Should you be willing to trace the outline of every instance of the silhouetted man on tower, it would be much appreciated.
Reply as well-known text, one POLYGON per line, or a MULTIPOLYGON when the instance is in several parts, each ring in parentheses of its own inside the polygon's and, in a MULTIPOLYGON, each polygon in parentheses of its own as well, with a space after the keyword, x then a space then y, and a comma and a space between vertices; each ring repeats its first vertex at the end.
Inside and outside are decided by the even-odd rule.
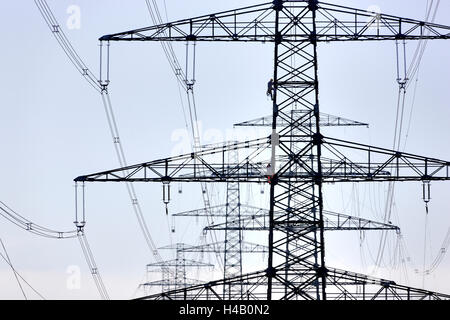
POLYGON ((274 85, 273 79, 269 79, 271 80, 268 82, 267 94, 266 92, 267 96, 270 96, 271 100, 273 100, 273 95, 272 95, 274 87, 273 89, 273 85, 274 85))

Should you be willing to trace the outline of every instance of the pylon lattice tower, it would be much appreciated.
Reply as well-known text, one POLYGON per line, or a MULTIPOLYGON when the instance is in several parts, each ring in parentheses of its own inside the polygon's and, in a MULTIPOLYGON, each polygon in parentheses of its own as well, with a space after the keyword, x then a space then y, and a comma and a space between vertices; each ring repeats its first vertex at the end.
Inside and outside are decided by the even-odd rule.
MULTIPOLYGON (((219 216, 225 218, 224 227, 219 231, 224 231, 224 243, 208 244, 184 248, 183 250, 187 252, 206 252, 223 253, 223 274, 224 278, 228 278, 242 276, 243 268, 243 253, 266 253, 268 249, 260 245, 249 243, 244 243, 243 228, 241 224, 241 192, 239 182, 233 181, 227 183, 226 192, 226 201, 225 205, 193 210, 172 215, 175 217, 186 216, 191 217, 208 216, 212 219, 216 218, 220 212, 219 216)), ((234 283, 223 288, 223 295, 224 299, 237 299, 241 298, 245 290, 243 284, 234 283)), ((238 150, 232 150, 228 156, 228 160, 229 166, 239 166, 239 155, 238 150)))
MULTIPOLYGON (((224 278, 230 278, 238 276, 242 276, 242 247, 243 235, 241 227, 241 207, 240 186, 239 182, 233 181, 229 181, 227 184, 226 209, 226 218, 225 222, 226 226, 225 233, 224 271, 224 278)), ((236 299, 241 297, 243 293, 243 283, 234 283, 229 286, 224 286, 224 297, 228 297, 230 299, 236 299)), ((229 154, 228 163, 232 165, 238 166, 239 162, 239 155, 237 150, 232 150, 229 154)))
POLYGON ((175 250, 176 254, 176 259, 147 264, 147 274, 157 272, 161 274, 161 279, 156 281, 148 281, 140 285, 145 288, 143 289, 154 287, 161 287, 162 292, 166 292, 172 290, 179 290, 194 284, 197 285, 202 283, 202 281, 194 279, 188 279, 187 274, 187 269, 198 268, 211 268, 215 265, 194 260, 186 259, 185 255, 186 249, 192 247, 183 243, 179 243, 159 248, 159 249, 164 249, 175 250), (174 272, 170 271, 174 268, 174 272))
POLYGON ((197 299, 221 299, 217 289, 236 284, 245 284, 247 299, 302 299, 315 300, 340 299, 442 299, 450 296, 399 285, 394 282, 374 278, 364 275, 328 267, 325 263, 324 218, 324 184, 345 182, 420 181, 450 180, 449 172, 450 162, 323 136, 321 132, 318 69, 318 44, 324 42, 393 40, 450 39, 450 27, 382 14, 376 14, 356 9, 310 0, 276 0, 269 3, 103 36, 100 41, 195 41, 269 42, 274 44, 274 78, 272 129, 270 137, 242 142, 235 145, 204 150, 189 154, 78 177, 77 182, 232 182, 263 183, 270 176, 269 230, 268 245, 269 249, 267 266, 264 270, 152 296, 147 298, 186 298, 194 293, 197 299), (249 153, 237 167, 229 167, 226 156, 235 148, 249 153), (364 161, 351 161, 355 154, 364 161), (271 164, 271 172, 267 171, 267 163, 271 164), (291 226, 300 226, 294 232, 291 226))

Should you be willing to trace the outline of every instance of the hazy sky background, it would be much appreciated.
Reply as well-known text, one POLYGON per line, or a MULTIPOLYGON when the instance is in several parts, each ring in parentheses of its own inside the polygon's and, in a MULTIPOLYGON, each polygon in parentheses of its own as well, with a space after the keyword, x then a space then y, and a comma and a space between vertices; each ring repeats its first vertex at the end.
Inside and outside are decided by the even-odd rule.
MULTIPOLYGON (((73 68, 45 24, 33 1, 1 1, 0 5, 2 36, 0 93, 1 115, 0 135, 2 142, 0 200, 36 223, 56 229, 72 229, 74 217, 73 179, 80 175, 118 167, 100 97, 73 68)), ((173 141, 172 135, 185 127, 176 81, 158 43, 113 43, 111 50, 111 95, 129 164, 167 157, 179 141, 173 141)), ((329 135, 388 148, 392 147, 397 96, 395 42, 359 43, 323 44, 319 46, 319 70, 321 111, 368 123, 370 128, 342 128, 325 131, 329 135)), ((199 117, 202 122, 204 143, 215 142, 238 122, 271 114, 271 104, 265 96, 266 81, 272 76, 273 44, 199 43, 197 47, 197 75, 196 94, 199 117)), ((124 184, 89 184, 87 191, 87 234, 111 298, 133 298, 137 286, 145 275, 145 265, 153 261, 136 222, 124 184)), ((40 239, 0 219, 0 235, 17 270, 48 299, 99 298, 77 241, 40 239), (69 266, 79 266, 81 270, 81 289, 69 290, 66 285, 69 266)), ((449 117, 450 41, 429 41, 421 66, 407 148, 408 152, 450 160, 448 144, 450 137, 449 117)), ((94 73, 98 72, 98 39, 100 35, 151 25, 144 0, 123 1, 49 0, 49 4, 76 49, 94 73), (68 9, 72 4, 81 8, 81 29, 67 30, 68 9)), ((395 223, 399 223, 409 251, 408 278, 397 270, 382 269, 378 275, 414 286, 422 287, 422 276, 413 270, 422 267, 424 254, 425 216, 420 183, 400 183, 397 188, 395 223)), ((158 246, 178 241, 197 243, 200 228, 194 221, 180 220, 176 233, 170 237, 159 184, 141 184, 136 187, 151 233, 158 246)), ((326 187, 328 209, 380 220, 386 185, 354 185, 326 187)), ((368 235, 360 251, 360 233, 327 234, 327 265, 359 272, 369 272, 379 233, 368 235)), ((426 261, 431 262, 438 252, 450 225, 448 196, 450 182, 432 183, 426 261)), ((166 0, 169 20, 176 20, 254 4, 258 1, 233 1, 166 0)), ((427 1, 337 0, 334 3, 366 9, 375 4, 385 13, 423 20, 427 1)), ((170 213, 202 207, 198 185, 184 185, 182 195, 174 194, 170 207, 170 213)), ((425 288, 450 293, 450 260, 447 255, 438 269, 425 280, 425 288)), ((9 266, 0 261, 0 299, 22 298, 9 266)), ((442 0, 435 22, 450 25, 450 3, 442 0)), ((265 196, 254 197, 252 204, 262 206, 267 203, 265 196)), ((244 197, 259 193, 259 187, 245 188, 244 197)), ((223 187, 217 187, 217 201, 225 203, 223 187)), ((417 43, 407 42, 408 56, 412 56, 417 43)), ((175 45, 183 62, 184 43, 175 45)), ((413 89, 411 85, 408 95, 407 110, 411 107, 413 89)), ((265 269, 265 261, 259 258, 254 263, 265 269)), ((387 262, 394 251, 390 247, 387 262)), ((389 245, 396 244, 394 235, 389 245)), ((160 253, 170 258, 169 251, 160 253)), ((29 298, 37 298, 28 290, 29 298)))

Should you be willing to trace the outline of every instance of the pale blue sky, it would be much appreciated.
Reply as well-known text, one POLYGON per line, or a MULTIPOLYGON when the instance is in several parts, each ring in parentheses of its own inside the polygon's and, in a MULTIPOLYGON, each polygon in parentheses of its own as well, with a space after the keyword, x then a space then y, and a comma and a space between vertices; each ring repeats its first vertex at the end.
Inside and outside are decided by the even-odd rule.
MULTIPOLYGON (((31 220, 56 229, 71 229, 74 213, 72 180, 77 176, 118 166, 99 95, 76 72, 47 28, 33 1, 4 1, 0 3, 2 35, 0 91, 1 118, 0 135, 2 143, 0 199, 31 220)), ((128 162, 135 163, 169 156, 175 143, 170 139, 173 132, 185 126, 176 83, 158 43, 112 43, 111 94, 128 162)), ((390 148, 394 131, 397 87, 394 42, 324 44, 319 47, 322 111, 369 123, 371 128, 337 129, 328 132, 338 137, 390 148)), ((273 48, 270 44, 214 44, 200 43, 198 47, 196 95, 199 115, 205 129, 224 132, 235 123, 270 114, 271 106, 265 95, 266 83, 272 72, 273 48)), ((130 298, 144 274, 145 266, 151 259, 134 217, 124 185, 88 185, 88 218, 87 233, 106 284, 113 298, 130 298)), ((48 298, 98 298, 76 240, 57 241, 37 238, 0 219, 0 234, 18 271, 48 298), (76 264, 82 269, 82 288, 70 291, 66 289, 66 268, 76 264)), ((407 151, 450 160, 449 138, 450 98, 450 41, 435 41, 429 43, 422 62, 407 151)), ((49 4, 76 49, 94 72, 98 70, 98 36, 148 25, 150 21, 144 0, 123 1, 49 0, 49 4), (81 8, 81 30, 67 30, 65 23, 68 17, 66 10, 72 4, 81 8)), ((419 183, 399 184, 396 205, 402 229, 413 259, 419 267, 423 260, 424 210, 419 183)), ((433 183, 430 210, 429 260, 435 257, 450 224, 448 194, 450 183, 433 183)), ((170 242, 162 203, 160 185, 137 185, 138 193, 153 237, 160 247, 170 242)), ((334 266, 364 272, 358 247, 358 234, 329 236, 327 262, 334 266), (342 251, 345 246, 355 249, 342 251)), ((253 0, 230 1, 166 0, 170 21, 258 3, 253 0)), ((427 1, 336 0, 335 3, 364 9, 376 4, 385 13, 423 20, 427 1)), ((176 195, 171 204, 171 211, 201 207, 199 186, 184 186, 182 196, 176 195)), ((447 256, 436 273, 427 278, 426 287, 450 293, 450 260, 447 256)), ((7 265, 0 262, 0 298, 21 298, 20 292, 7 265)), ((344 186, 330 194, 328 206, 340 210, 345 209, 351 186, 344 186)), ((442 1, 435 22, 450 25, 450 3, 442 1)), ((383 199, 384 186, 360 186, 361 198, 371 194, 383 199)), ((198 237, 179 231, 172 240, 196 242, 198 237)), ((377 212, 362 200, 365 216, 375 219, 377 212)), ((410 271, 410 285, 421 286, 421 278, 410 271)), ((416 46, 411 41, 407 46, 410 56, 416 46)), ((382 277, 399 276, 385 271, 382 277)), ((176 48, 181 54, 185 45, 180 44, 176 48)), ((181 225, 180 230, 186 230, 191 226, 181 225)), ((351 214, 355 205, 346 208, 351 214)), ((408 104, 412 95, 411 86, 408 104)))

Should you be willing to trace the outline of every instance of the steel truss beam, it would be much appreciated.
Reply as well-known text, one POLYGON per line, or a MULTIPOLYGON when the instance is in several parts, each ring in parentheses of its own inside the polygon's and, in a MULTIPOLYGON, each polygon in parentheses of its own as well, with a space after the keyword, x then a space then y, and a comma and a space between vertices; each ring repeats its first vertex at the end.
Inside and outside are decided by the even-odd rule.
POLYGON ((99 40, 104 41, 229 41, 274 42, 280 41, 293 42, 309 42, 311 38, 311 30, 315 31, 314 36, 317 42, 412 39, 448 39, 450 35, 450 28, 447 26, 384 14, 380 14, 332 4, 303 0, 294 1, 279 1, 187 19, 155 26, 136 29, 103 36, 99 40), (315 6, 316 16, 314 20, 308 15, 310 3, 315 6), (278 8, 284 13, 278 20, 276 13, 278 8))
POLYGON ((450 162, 326 137, 321 134, 317 46, 319 42, 415 39, 450 39, 450 27, 319 2, 315 0, 293 1, 274 0, 274 2, 180 21, 103 36, 100 41, 256 41, 274 43, 274 78, 272 133, 270 137, 237 144, 233 148, 248 149, 248 155, 238 164, 225 163, 229 146, 209 149, 187 155, 165 159, 79 177, 75 181, 153 182, 237 182, 270 183, 269 233, 268 267, 263 271, 161 294, 149 298, 220 299, 223 287, 232 286, 237 282, 245 285, 246 291, 241 298, 250 299, 387 299, 448 299, 450 296, 401 286, 394 283, 340 270, 330 269, 325 266, 323 184, 333 182, 450 180, 448 170, 450 162), (291 224, 305 226, 294 231, 278 226, 291 224), (302 118, 293 117, 293 110, 304 110, 302 118), (279 218, 275 212, 284 212, 279 218))
MULTIPOLYGON (((319 142, 323 147, 324 153, 334 158, 323 158, 321 179, 325 183, 343 182, 382 181, 421 181, 450 180, 449 170, 450 162, 430 157, 426 157, 322 136, 291 135, 287 134, 279 138, 279 147, 284 151, 289 150, 289 140, 303 147, 296 152, 287 153, 278 158, 284 162, 276 176, 278 182, 297 182, 314 181, 319 178, 317 169, 311 164, 312 160, 316 161, 317 156, 309 153, 319 142), (348 152, 352 152, 357 161, 352 161, 348 152)), ((270 138, 263 138, 204 150, 198 152, 139 164, 77 177, 74 181, 83 182, 229 182, 239 182, 262 183, 267 182, 267 163, 271 163, 266 153, 271 149, 270 138), (225 160, 229 152, 235 149, 251 151, 249 156, 237 164, 225 160)))
MULTIPOLYGON (((366 219, 333 212, 325 210, 323 210, 324 222, 324 231, 357 231, 380 230, 391 230, 399 232, 400 231, 399 227, 391 224, 387 224, 366 219)), ((261 215, 248 215, 241 218, 241 229, 245 231, 268 231, 270 227, 269 222, 269 211, 261 208, 261 215)), ((283 222, 278 225, 275 220, 276 228, 285 228, 294 231, 304 229, 308 222, 302 223, 287 223, 283 222)), ((224 223, 220 223, 211 225, 204 228, 205 231, 220 230, 224 230, 226 227, 224 223)), ((275 212, 275 217, 276 219, 282 216, 283 212, 275 212)))
MULTIPOLYGON (((328 294, 327 296, 329 300, 450 300, 450 295, 399 285, 392 281, 370 277, 366 275, 356 273, 337 269, 327 269, 327 282, 328 294)), ((148 296, 139 299, 162 300, 220 300, 223 298, 217 293, 222 291, 222 286, 227 286, 235 282, 246 284, 247 290, 239 299, 242 300, 249 300, 266 299, 267 279, 266 272, 260 271, 229 279, 224 279, 201 284, 181 289, 148 296)), ((278 299, 299 299, 314 300, 314 292, 304 287, 302 278, 315 278, 314 267, 306 267, 302 268, 291 268, 290 273, 297 275, 297 279, 293 282, 288 295, 284 295, 285 287, 279 282, 274 282, 274 290, 278 299)))
MULTIPOLYGON (((178 217, 197 217, 210 216, 214 218, 221 218, 226 217, 226 204, 221 205, 213 206, 208 210, 203 208, 185 211, 174 214, 171 216, 178 217)), ((241 204, 241 217, 245 218, 251 216, 261 215, 268 211, 266 209, 260 208, 244 204, 241 204)))
MULTIPOLYGON (((183 259, 177 259, 164 261, 162 262, 158 262, 147 264, 147 268, 156 267, 166 266, 171 267, 175 267, 180 266, 181 263, 184 267, 207 267, 211 268, 215 266, 214 265, 209 263, 206 263, 198 261, 182 258, 183 259)), ((180 250, 180 252, 185 252, 189 250, 186 248, 184 249, 180 250)), ((156 272, 160 272, 159 268, 158 270, 157 268, 156 272)))
POLYGON ((176 286, 185 287, 189 287, 191 286, 204 284, 205 282, 194 279, 186 279, 186 283, 178 283, 175 281, 168 279, 166 280, 159 280, 142 283, 140 286, 145 287, 178 287, 176 286))
MULTIPOLYGON (((186 252, 215 252, 224 253, 227 249, 224 242, 219 242, 212 244, 208 244, 196 246, 186 247, 180 250, 186 252)), ((242 241, 241 253, 264 253, 268 252, 267 246, 262 245, 244 241, 242 241)))
POLYGON ((206 282, 194 279, 190 279, 186 278, 181 281, 175 279, 168 276, 167 273, 163 272, 162 279, 154 281, 148 281, 139 285, 140 288, 143 288, 145 293, 149 295, 152 288, 160 288, 160 293, 167 292, 173 290, 178 290, 182 288, 190 287, 195 285, 199 285, 206 282))
POLYGON ((200 285, 205 283, 204 281, 200 281, 195 279, 186 279, 186 283, 178 283, 175 281, 169 279, 167 280, 159 280, 142 283, 140 286, 147 287, 163 287, 165 286, 170 287, 174 287, 178 286, 183 287, 188 287, 196 285, 200 285))
MULTIPOLYGON (((323 210, 324 220, 324 231, 358 230, 362 231, 371 230, 391 230, 399 232, 400 228, 394 225, 378 222, 371 220, 325 210, 323 210)), ((269 228, 269 210, 247 205, 241 205, 241 224, 240 229, 244 231, 267 231, 269 228)), ((208 215, 208 211, 203 208, 172 214, 176 217, 198 217, 208 215)), ((210 216, 216 218, 221 218, 226 217, 225 205, 221 205, 211 207, 210 216)), ((222 231, 226 229, 226 223, 211 224, 203 229, 209 231, 213 230, 222 231)), ((287 228, 297 229, 302 227, 302 225, 298 226, 292 224, 284 226, 287 228)), ((284 212, 274 212, 275 217, 281 217, 284 212)), ((214 245, 218 246, 221 244, 217 243, 214 245)))
MULTIPOLYGON (((330 114, 320 113, 320 127, 327 127, 360 126, 369 127, 369 124, 340 117, 331 115, 330 114)), ((247 121, 235 124, 234 123, 234 127, 272 127, 272 116, 267 116, 247 121)), ((301 118, 308 118, 309 114, 308 110, 291 110, 291 117, 294 118, 304 126, 308 126, 313 125, 308 121, 303 122, 301 118)), ((280 119, 277 125, 280 127, 285 127, 290 125, 291 121, 284 121, 280 119)))

